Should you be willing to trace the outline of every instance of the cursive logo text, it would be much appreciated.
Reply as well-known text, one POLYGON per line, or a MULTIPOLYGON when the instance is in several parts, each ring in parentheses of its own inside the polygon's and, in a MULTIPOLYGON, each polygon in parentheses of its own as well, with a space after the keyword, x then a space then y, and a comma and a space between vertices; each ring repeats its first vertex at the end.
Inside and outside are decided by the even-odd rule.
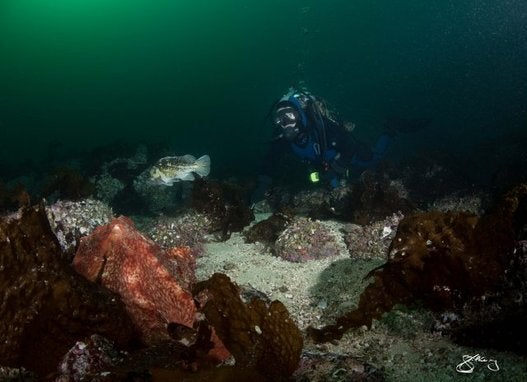
POLYGON ((456 371, 460 373, 468 374, 473 372, 477 363, 485 363, 489 370, 495 372, 499 371, 499 368, 497 360, 491 359, 486 359, 483 355, 477 354, 472 356, 468 355, 463 355, 463 362, 459 363, 456 367, 456 371))

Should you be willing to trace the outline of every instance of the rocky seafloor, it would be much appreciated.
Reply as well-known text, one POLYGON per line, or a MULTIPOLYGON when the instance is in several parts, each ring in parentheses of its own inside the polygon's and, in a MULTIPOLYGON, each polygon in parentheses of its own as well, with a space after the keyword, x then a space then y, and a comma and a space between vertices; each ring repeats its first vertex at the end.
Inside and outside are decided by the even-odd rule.
MULTIPOLYGON (((20 189, 9 190, 2 199, 11 211, 6 210, 0 227, 1 313, 0 379, 11 381, 211 380, 376 381, 527 380, 527 367, 524 334, 527 282, 527 214, 525 185, 505 197, 505 206, 492 215, 489 194, 446 187, 432 198, 406 187, 407 179, 392 180, 388 174, 365 174, 356 185, 330 193, 322 189, 304 190, 290 195, 277 188, 251 211, 243 195, 246 186, 230 182, 203 181, 173 189, 149 188, 142 177, 146 164, 141 150, 131 158, 107 161, 91 179, 93 187, 70 174, 63 174, 63 185, 50 184, 46 202, 32 203, 20 189), (135 203, 138 208, 127 210, 124 203, 135 203), (140 287, 138 279, 147 281, 148 288, 140 287), (11 207, 17 203, 26 206, 17 211, 11 207), (206 305, 216 299, 224 304, 206 305), (213 275, 225 274, 231 281, 213 275)), ((434 172, 426 180, 434 183, 434 172)))
MULTIPOLYGON (((364 326, 350 331, 340 340, 322 344, 306 341, 304 349, 306 353, 333 357, 333 361, 302 376, 297 380, 332 381, 367 380, 408 381, 495 380, 524 380, 527 376, 527 360, 524 355, 488 348, 462 346, 454 342, 438 328, 437 317, 422 307, 401 307, 384 315, 381 320, 376 320, 370 329, 364 326), (463 356, 477 354, 498 361, 500 371, 494 372, 487 368, 487 363, 476 364, 473 373, 461 375, 455 368, 463 361, 463 356), (350 372, 356 368, 362 372, 362 377, 353 377, 350 372), (368 372, 375 376, 368 379, 368 372)), ((386 252, 387 244, 381 240, 366 243, 369 252, 357 252, 351 255, 346 249, 342 232, 346 224, 335 221, 323 221, 339 238, 342 251, 336 257, 302 263, 290 263, 274 256, 262 244, 246 244, 240 234, 233 235, 227 242, 208 244, 204 256, 198 260, 197 272, 198 278, 204 279, 214 272, 223 272, 240 284, 248 284, 273 299, 278 299, 284 303, 301 329, 330 323, 344 312, 357 307, 360 294, 369 281, 364 279, 368 272, 384 263, 385 259, 370 254, 386 252)))

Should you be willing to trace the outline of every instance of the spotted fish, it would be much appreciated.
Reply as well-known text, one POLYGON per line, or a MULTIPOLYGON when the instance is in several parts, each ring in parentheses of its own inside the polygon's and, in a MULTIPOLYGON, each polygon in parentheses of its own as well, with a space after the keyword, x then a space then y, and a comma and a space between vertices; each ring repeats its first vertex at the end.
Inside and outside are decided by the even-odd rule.
POLYGON ((208 155, 204 155, 197 159, 193 155, 188 155, 166 157, 162 158, 149 170, 150 180, 153 184, 170 186, 179 181, 193 181, 197 175, 200 177, 204 177, 208 175, 210 171, 210 158, 208 155))

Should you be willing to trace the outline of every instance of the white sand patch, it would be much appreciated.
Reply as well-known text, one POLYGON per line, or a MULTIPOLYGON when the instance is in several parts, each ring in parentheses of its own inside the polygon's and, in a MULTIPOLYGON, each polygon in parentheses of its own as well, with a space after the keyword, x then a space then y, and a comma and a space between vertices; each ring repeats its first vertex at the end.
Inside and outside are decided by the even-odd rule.
MULTIPOLYGON (((205 254, 197 260, 197 280, 205 280, 215 272, 225 273, 235 282, 240 285, 249 285, 267 295, 272 300, 279 300, 285 305, 301 329, 311 325, 318 326, 324 310, 327 306, 327 300, 312 297, 313 287, 319 282, 321 274, 333 263, 350 258, 344 243, 340 241, 341 250, 339 256, 320 260, 311 260, 304 263, 293 263, 274 256, 262 243, 249 244, 245 243, 242 234, 236 233, 228 241, 207 244, 205 254)), ((323 222, 331 229, 337 233, 337 237, 342 238, 339 232, 340 224, 335 222, 323 222)))

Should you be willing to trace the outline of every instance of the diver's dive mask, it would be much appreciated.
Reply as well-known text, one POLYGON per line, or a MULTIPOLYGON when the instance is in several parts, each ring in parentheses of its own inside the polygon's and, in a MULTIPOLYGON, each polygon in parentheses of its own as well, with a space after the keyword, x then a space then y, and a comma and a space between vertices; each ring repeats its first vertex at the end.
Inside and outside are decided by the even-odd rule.
POLYGON ((302 124, 298 110, 289 102, 281 102, 277 105, 276 110, 274 116, 274 122, 280 129, 280 135, 284 138, 289 141, 294 141, 298 136, 300 132, 301 124, 302 124))

